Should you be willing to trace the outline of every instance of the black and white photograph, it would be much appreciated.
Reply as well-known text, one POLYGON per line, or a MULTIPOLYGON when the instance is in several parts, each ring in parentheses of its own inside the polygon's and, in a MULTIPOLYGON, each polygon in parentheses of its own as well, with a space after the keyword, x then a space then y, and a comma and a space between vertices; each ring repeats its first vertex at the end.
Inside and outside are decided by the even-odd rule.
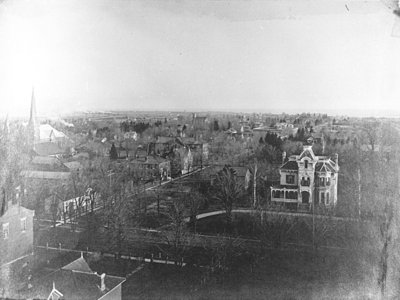
POLYGON ((323 300, 393 300, 400 299, 400 0, 0 0, 0 299, 63 300, 222 299, 323 300))

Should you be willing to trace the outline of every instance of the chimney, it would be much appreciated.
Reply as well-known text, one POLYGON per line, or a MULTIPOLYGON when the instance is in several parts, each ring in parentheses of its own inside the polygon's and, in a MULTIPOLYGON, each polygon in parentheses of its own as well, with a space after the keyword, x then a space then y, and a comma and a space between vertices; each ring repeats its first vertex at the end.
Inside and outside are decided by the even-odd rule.
POLYGON ((105 278, 106 274, 104 273, 100 275, 101 279, 101 286, 100 288, 102 292, 105 291, 106 288, 105 283, 105 278))
POLYGON ((282 166, 285 162, 286 158, 286 153, 287 152, 283 151, 282 156, 282 166))

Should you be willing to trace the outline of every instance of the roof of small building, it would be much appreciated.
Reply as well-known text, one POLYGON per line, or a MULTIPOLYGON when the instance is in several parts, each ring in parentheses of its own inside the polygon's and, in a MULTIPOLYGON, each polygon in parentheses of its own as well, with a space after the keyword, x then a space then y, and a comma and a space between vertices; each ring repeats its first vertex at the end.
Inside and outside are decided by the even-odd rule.
POLYGON ((55 138, 66 138, 66 135, 62 132, 59 131, 53 127, 49 124, 42 124, 39 126, 40 136, 40 140, 45 140, 50 138, 52 134, 55 138))
POLYGON ((45 142, 36 144, 35 143, 34 150, 32 150, 40 156, 48 156, 60 154, 64 153, 65 151, 59 147, 57 143, 49 142, 45 142))
POLYGON ((36 164, 54 165, 60 165, 61 163, 56 157, 44 156, 37 156, 32 159, 31 163, 36 164))
POLYGON ((298 165, 296 161, 290 160, 286 162, 281 168, 281 169, 286 170, 298 170, 298 165))
POLYGON ((80 152, 76 154, 72 157, 75 159, 84 158, 84 159, 88 159, 90 158, 90 154, 87 152, 80 152))
POLYGON ((70 170, 77 170, 81 168, 82 168, 82 166, 80 162, 76 161, 73 161, 69 162, 65 162, 64 165, 70 170))
POLYGON ((27 169, 33 171, 58 172, 68 172, 68 168, 58 159, 56 157, 42 156, 38 156, 33 158, 29 165, 27 169))
POLYGON ((237 131, 233 128, 228 128, 230 129, 226 130, 226 133, 231 134, 237 134, 237 131))

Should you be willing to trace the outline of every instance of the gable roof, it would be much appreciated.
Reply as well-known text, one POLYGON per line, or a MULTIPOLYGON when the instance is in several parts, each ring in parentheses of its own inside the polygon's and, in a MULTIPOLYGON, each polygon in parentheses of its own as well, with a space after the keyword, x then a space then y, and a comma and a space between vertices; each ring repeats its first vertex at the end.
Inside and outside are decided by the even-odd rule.
POLYGON ((337 172, 336 168, 336 164, 330 159, 325 161, 320 161, 316 164, 315 169, 316 172, 324 172, 326 173, 333 172, 333 173, 337 172))
POLYGON ((76 271, 87 273, 93 273, 93 272, 84 258, 83 259, 83 256, 80 257, 74 261, 63 267, 62 268, 63 270, 67 270, 76 271))
POLYGON ((315 156, 312 150, 310 149, 306 149, 300 154, 299 159, 300 160, 305 157, 307 157, 313 160, 315 159, 315 156))
POLYGON ((40 134, 40 140, 44 140, 48 139, 52 137, 59 138, 65 138, 66 136, 64 133, 59 131, 53 127, 49 124, 42 124, 39 126, 40 134))

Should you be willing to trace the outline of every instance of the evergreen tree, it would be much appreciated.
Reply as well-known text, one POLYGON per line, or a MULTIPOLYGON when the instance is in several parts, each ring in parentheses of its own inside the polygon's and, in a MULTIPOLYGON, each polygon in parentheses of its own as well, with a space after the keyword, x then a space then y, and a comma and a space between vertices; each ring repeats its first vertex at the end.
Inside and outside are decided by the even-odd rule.
POLYGON ((114 143, 113 142, 111 147, 110 154, 110 159, 113 160, 117 159, 118 157, 117 151, 114 143))
POLYGON ((213 127, 214 131, 219 131, 219 125, 217 120, 214 120, 214 126, 213 127))

